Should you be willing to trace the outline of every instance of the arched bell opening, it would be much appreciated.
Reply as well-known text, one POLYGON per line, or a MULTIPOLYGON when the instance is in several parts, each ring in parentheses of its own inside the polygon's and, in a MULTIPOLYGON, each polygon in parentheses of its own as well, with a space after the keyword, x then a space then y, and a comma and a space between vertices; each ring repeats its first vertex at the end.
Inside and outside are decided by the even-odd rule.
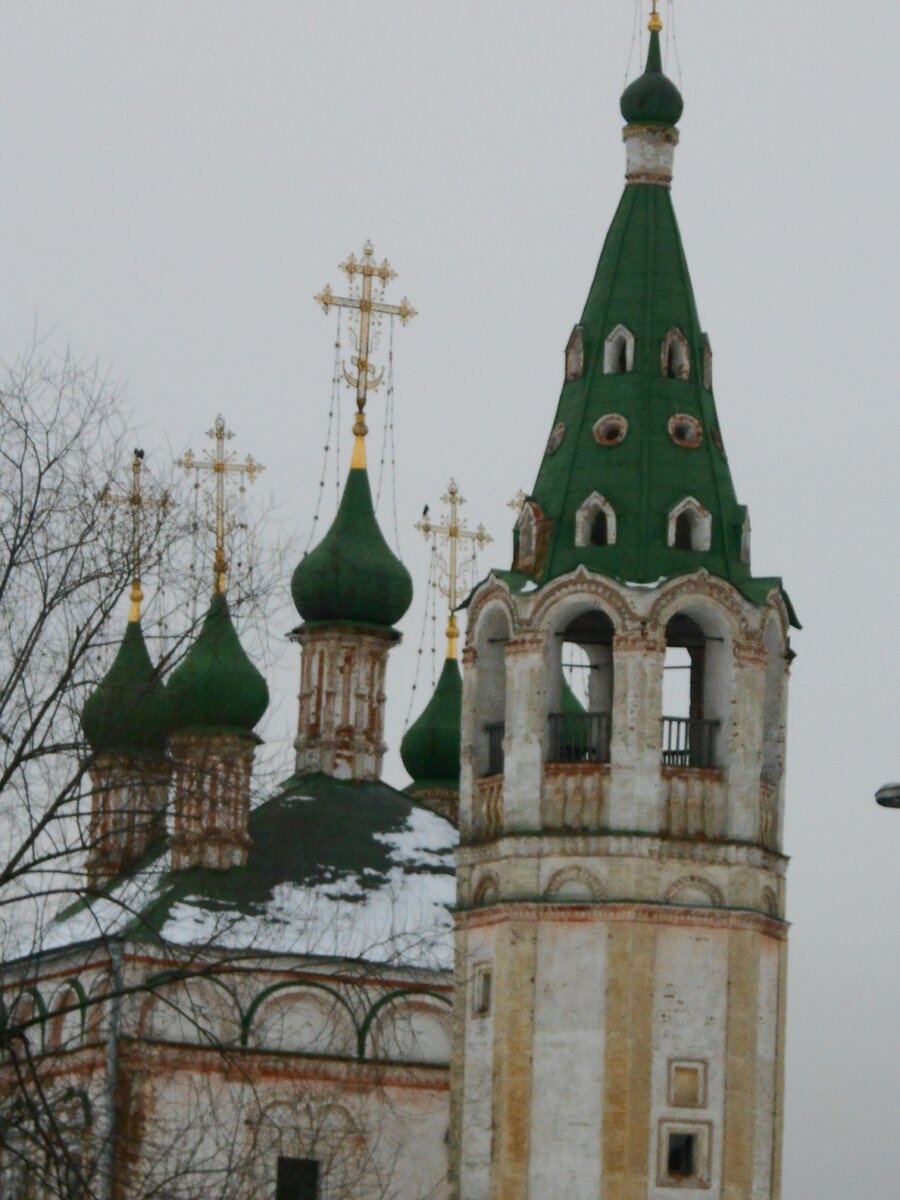
POLYGON ((672 616, 667 623, 663 683, 663 739, 662 760, 664 765, 703 768, 720 767, 723 748, 722 724, 727 710, 728 687, 726 634, 718 624, 699 612, 690 613, 682 611, 672 616))
POLYGON ((506 699, 506 668, 505 651, 510 635, 510 624, 505 610, 496 606, 483 615, 476 633, 475 705, 476 727, 474 766, 476 776, 482 777, 500 774, 504 771, 504 750, 506 699))
POLYGON ((614 671, 612 648, 614 629, 611 619, 603 610, 594 608, 581 613, 554 634, 551 652, 546 762, 610 762, 610 753, 614 671))

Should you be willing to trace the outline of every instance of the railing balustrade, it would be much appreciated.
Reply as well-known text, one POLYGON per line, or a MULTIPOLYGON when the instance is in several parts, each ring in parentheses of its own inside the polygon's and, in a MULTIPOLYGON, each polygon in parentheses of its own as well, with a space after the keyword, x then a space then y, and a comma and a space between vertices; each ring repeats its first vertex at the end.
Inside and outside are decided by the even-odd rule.
POLYGON ((661 718, 663 723, 663 742, 662 761, 664 765, 708 768, 716 766, 716 738, 721 724, 719 720, 665 717, 661 718))
POLYGON ((504 757, 503 742, 505 734, 505 725, 502 721, 484 725, 484 730, 487 737, 487 767, 483 774, 489 776, 503 773, 504 767, 504 757))
POLYGON ((610 761, 611 714, 603 712, 585 712, 581 713, 549 713, 549 726, 550 740, 548 761, 559 763, 593 762, 605 763, 610 761))

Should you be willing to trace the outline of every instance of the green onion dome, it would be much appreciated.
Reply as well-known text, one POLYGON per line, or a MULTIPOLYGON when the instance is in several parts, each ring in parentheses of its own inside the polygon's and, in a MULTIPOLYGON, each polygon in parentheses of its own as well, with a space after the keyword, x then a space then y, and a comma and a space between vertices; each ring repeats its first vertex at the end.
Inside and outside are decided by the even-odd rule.
POLYGON ((232 622, 225 595, 215 593, 197 638, 169 679, 167 687, 173 732, 205 731, 250 734, 268 706, 269 694, 265 679, 253 664, 241 645, 232 622))
POLYGON ((668 126, 675 126, 683 113, 683 100, 677 86, 663 74, 660 48, 659 33, 655 30, 650 33, 650 44, 645 72, 625 89, 620 102, 621 113, 628 124, 650 124, 668 126))
POLYGON ((400 751, 402 761, 415 786, 421 787, 427 785, 458 788, 460 772, 460 747, 462 678, 457 659, 447 658, 432 697, 422 713, 403 738, 400 751))
POLYGON ((375 517, 367 471, 356 466, 350 470, 340 506, 332 526, 321 542, 296 568, 291 585, 293 599, 300 616, 307 622, 343 621, 390 627, 396 624, 408 609, 412 598, 412 582, 409 572, 387 545, 375 517))
POLYGON ((81 723, 86 739, 95 753, 133 753, 137 755, 163 753, 169 726, 169 708, 166 690, 149 656, 139 619, 128 623, 124 637, 110 670, 86 700, 81 715, 81 723))

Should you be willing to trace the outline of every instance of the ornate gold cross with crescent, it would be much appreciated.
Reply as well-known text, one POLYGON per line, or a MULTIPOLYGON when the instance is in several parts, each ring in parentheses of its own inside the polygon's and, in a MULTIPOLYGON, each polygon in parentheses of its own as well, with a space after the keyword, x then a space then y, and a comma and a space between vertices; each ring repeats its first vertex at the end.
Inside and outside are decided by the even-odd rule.
POLYGON ((369 356, 372 347, 373 321, 386 314, 399 317, 403 326, 417 313, 404 296, 399 305, 386 304, 382 298, 386 286, 397 274, 385 258, 379 265, 374 258, 374 247, 368 239, 364 244, 361 260, 352 254, 339 267, 347 274, 352 289, 359 277, 359 293, 347 297, 335 296, 328 284, 314 298, 327 314, 332 307, 353 309, 359 313, 359 329, 356 356, 351 357, 351 365, 357 369, 354 376, 344 365, 343 374, 348 385, 356 389, 357 414, 353 429, 355 441, 352 466, 365 467, 365 452, 363 440, 368 431, 364 418, 367 391, 377 389, 383 379, 383 371, 376 373, 369 356))
POLYGON ((213 527, 216 539, 214 565, 214 591, 219 594, 225 594, 228 565, 224 547, 226 535, 232 532, 238 526, 226 516, 225 476, 232 474, 247 478, 252 483, 264 467, 249 455, 240 463, 235 461, 233 455, 226 454, 225 442, 233 438, 233 432, 227 429, 225 419, 221 415, 216 418, 213 428, 206 435, 215 441, 214 453, 203 459, 196 458, 190 449, 174 463, 187 471, 211 471, 215 480, 215 493, 214 500, 215 522, 213 527))
POLYGON ((448 493, 441 498, 443 503, 449 505, 449 513, 443 524, 434 524, 427 519, 427 511, 415 527, 422 532, 427 539, 431 539, 436 550, 439 538, 448 545, 448 560, 442 564, 446 577, 446 584, 438 583, 438 589, 448 598, 449 618, 446 634, 448 641, 447 658, 456 658, 459 633, 455 612, 457 606, 459 582, 458 547, 460 542, 472 541, 479 549, 493 540, 480 523, 476 530, 468 530, 464 521, 459 518, 458 507, 466 502, 459 492, 459 486, 452 478, 448 485, 448 493))
POLYGON ((143 462, 145 454, 142 448, 134 448, 132 459, 132 484, 130 493, 122 495, 113 494, 107 484, 99 495, 100 502, 127 505, 131 508, 132 532, 131 557, 132 577, 130 600, 129 622, 133 623, 139 620, 143 595, 141 584, 142 529, 141 525, 143 510, 149 507, 159 507, 165 510, 170 502, 167 492, 157 499, 145 497, 142 491, 143 462))

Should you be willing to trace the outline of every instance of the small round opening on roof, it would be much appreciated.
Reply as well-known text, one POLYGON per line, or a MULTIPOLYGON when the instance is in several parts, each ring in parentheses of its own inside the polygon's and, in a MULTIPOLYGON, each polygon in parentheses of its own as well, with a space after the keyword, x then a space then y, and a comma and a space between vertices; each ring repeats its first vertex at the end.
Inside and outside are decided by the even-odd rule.
POLYGON ((553 429, 548 440, 546 450, 546 455, 551 455, 556 452, 565 437, 566 429, 565 422, 559 422, 553 429))
POLYGON ((676 444, 688 448, 697 448, 701 445, 703 437, 702 425, 697 419, 687 414, 676 414, 669 419, 668 426, 668 431, 671 438, 676 444))
POLYGON ((619 414, 607 414, 596 421, 593 427, 593 435, 595 440, 599 445, 606 446, 616 445, 623 441, 628 431, 628 421, 619 414))

